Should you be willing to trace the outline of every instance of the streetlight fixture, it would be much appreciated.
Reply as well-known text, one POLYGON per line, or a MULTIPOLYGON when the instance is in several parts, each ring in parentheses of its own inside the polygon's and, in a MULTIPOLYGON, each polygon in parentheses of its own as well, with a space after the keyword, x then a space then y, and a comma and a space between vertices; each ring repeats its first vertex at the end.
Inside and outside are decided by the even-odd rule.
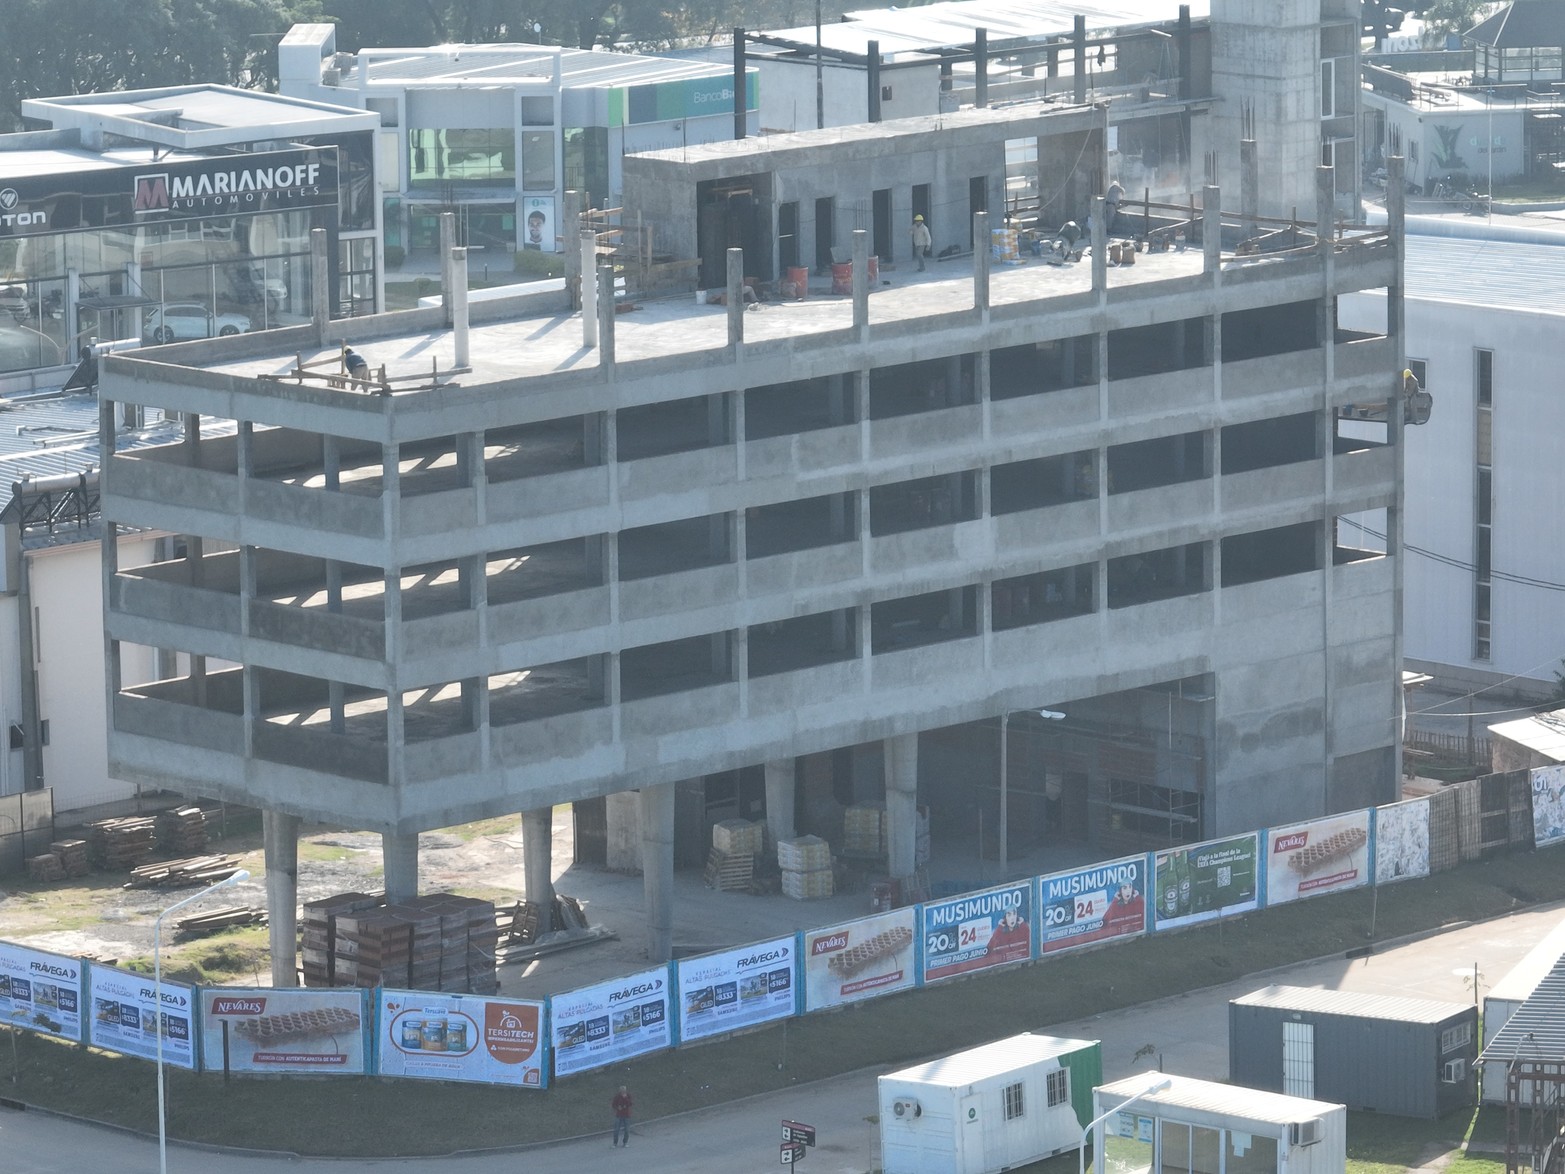
POLYGON ((154 935, 154 998, 156 1005, 156 1062, 159 1164, 160 1174, 167 1174, 164 1057, 163 1043, 165 1031, 161 983, 161 926, 166 916, 219 890, 231 887, 249 879, 249 870, 240 869, 228 877, 164 909, 155 920, 154 935))
MULTIPOLYGON (((999 857, 1000 878, 1002 882, 1007 879, 1008 867, 1008 722, 1010 711, 1006 710, 1001 717, 1000 754, 999 857)), ((1034 710, 1038 717, 1048 720, 1063 720, 1068 716, 1063 712, 1046 709, 1034 710)), ((980 843, 980 857, 982 857, 982 847, 980 843)))
MULTIPOLYGON (((1079 1150, 1079 1174, 1085 1174, 1085 1148, 1088 1138, 1098 1126, 1108 1118, 1134 1102, 1169 1088, 1172 1083, 1171 1077, 1165 1077, 1123 1101, 1119 1102, 1116 1106, 1091 1121, 1083 1128, 1079 1150)), ((1095 1147, 1095 1167, 1097 1162, 1097 1151, 1095 1147)))

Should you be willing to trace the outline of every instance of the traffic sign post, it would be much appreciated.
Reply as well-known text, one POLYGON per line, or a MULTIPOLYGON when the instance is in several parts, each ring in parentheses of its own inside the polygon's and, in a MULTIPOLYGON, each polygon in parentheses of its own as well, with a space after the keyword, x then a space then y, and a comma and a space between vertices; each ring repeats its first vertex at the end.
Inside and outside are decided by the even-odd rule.
POLYGON ((784 1119, 782 1123, 782 1141, 787 1142, 794 1142, 809 1147, 814 1147, 816 1143, 816 1131, 814 1126, 784 1119))

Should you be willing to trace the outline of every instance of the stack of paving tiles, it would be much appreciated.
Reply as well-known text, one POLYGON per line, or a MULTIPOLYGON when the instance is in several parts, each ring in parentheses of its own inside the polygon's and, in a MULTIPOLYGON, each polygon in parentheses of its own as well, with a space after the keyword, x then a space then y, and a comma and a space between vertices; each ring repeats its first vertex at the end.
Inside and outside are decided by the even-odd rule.
POLYGON ((745 891, 750 888, 754 875, 754 862, 764 851, 764 824, 741 819, 720 821, 713 828, 713 846, 710 852, 704 876, 706 886, 723 891, 745 891))
POLYGON ((886 853, 885 820, 884 804, 866 803, 847 807, 844 812, 844 836, 841 853, 848 856, 879 858, 886 853))
POLYGON ((79 877, 88 875, 91 870, 89 858, 88 844, 85 840, 74 839, 51 842, 49 853, 58 857, 67 877, 79 877))
POLYGON ((778 842, 778 860, 782 873, 782 888, 785 895, 795 899, 812 899, 832 896, 834 889, 830 845, 818 837, 810 835, 778 842))
POLYGON ((30 880, 41 882, 51 882, 65 879, 66 873, 63 864, 58 856, 52 853, 46 853, 27 858, 27 869, 30 880))
POLYGON ((306 904, 304 927, 305 984, 309 986, 384 986, 407 989, 488 994, 498 991, 495 961, 499 932, 493 903, 452 894, 432 894, 393 904, 362 894, 348 894, 306 904))
POLYGON ((335 917, 339 914, 351 914, 375 908, 381 904, 380 898, 365 893, 348 893, 305 903, 301 923, 301 958, 304 984, 315 988, 334 985, 335 917))
POLYGON ((205 814, 199 807, 186 806, 164 811, 156 817, 157 838, 162 848, 167 852, 181 856, 194 856, 204 851, 208 842, 205 814))
POLYGON ((156 851, 156 821, 151 817, 128 817, 100 820, 88 825, 87 841, 91 860, 96 866, 115 871, 128 870, 143 862, 156 851))

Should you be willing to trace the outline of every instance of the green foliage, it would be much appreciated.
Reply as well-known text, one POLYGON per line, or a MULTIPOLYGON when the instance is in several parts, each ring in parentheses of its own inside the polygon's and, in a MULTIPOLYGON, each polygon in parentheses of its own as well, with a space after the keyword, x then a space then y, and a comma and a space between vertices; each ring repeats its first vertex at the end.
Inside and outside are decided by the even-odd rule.
POLYGON ((1434 0, 1422 14, 1426 23, 1425 44, 1442 48, 1448 35, 1464 33, 1480 22, 1484 13, 1492 5, 1492 0, 1434 0))
POLYGON ((559 277, 564 275, 564 260, 561 254, 524 250, 518 250, 514 255, 514 269, 516 274, 532 279, 559 277))

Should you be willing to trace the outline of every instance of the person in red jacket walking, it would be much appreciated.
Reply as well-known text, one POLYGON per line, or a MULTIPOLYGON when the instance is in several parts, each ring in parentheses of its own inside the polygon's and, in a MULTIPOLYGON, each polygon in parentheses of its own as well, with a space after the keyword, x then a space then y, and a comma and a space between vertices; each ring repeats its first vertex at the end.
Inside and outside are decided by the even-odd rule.
POLYGON ((617 1147, 623 1143, 628 1148, 630 1123, 633 1101, 626 1087, 622 1084, 610 1102, 614 1115, 613 1144, 617 1147))

